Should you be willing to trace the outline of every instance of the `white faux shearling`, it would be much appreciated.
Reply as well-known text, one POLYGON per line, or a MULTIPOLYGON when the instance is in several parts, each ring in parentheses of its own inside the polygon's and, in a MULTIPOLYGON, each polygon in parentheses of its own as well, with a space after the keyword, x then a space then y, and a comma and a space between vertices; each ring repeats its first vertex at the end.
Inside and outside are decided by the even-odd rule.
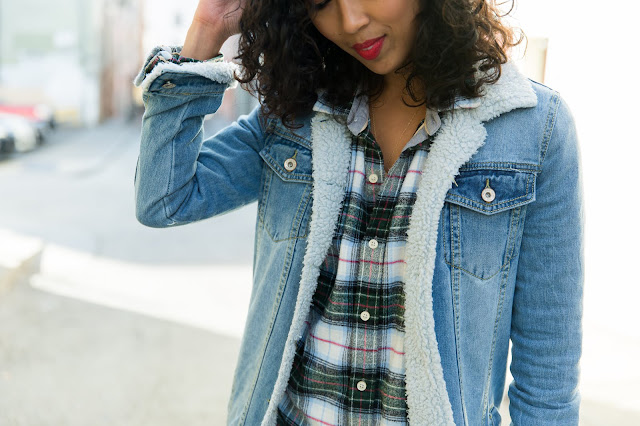
POLYGON ((503 65, 500 79, 494 84, 484 86, 485 91, 485 95, 481 98, 479 107, 469 110, 472 116, 481 122, 490 120, 497 117, 503 113, 519 108, 536 106, 537 102, 537 98, 531 84, 525 76, 521 74, 515 64, 510 61, 503 65))
POLYGON ((188 62, 180 64, 176 64, 172 62, 160 62, 154 67, 150 73, 146 74, 146 69, 149 63, 158 55, 163 56, 170 55, 174 52, 180 52, 181 48, 177 47, 160 46, 153 49, 134 81, 134 85, 141 88, 143 91, 147 91, 155 79, 164 73, 169 72, 192 74, 199 75, 219 83, 228 85, 229 89, 237 86, 237 82, 234 78, 234 73, 239 67, 235 64, 230 62, 218 61, 188 62))
POLYGON ((445 114, 440 132, 435 139, 426 160, 407 234, 405 292, 405 323, 406 387, 408 414, 410 424, 423 425, 453 425, 453 413, 449 401, 436 339, 433 309, 432 287, 439 218, 446 194, 460 166, 470 158, 485 141, 486 131, 480 122, 470 117, 467 110, 458 110, 454 121, 449 114, 445 114))
MULTIPOLYGON (((484 143, 487 133, 482 123, 514 109, 536 106, 537 98, 531 85, 512 63, 503 64, 501 78, 494 84, 485 86, 485 96, 475 101, 477 107, 443 113, 441 129, 434 139, 424 167, 407 233, 405 296, 405 345, 407 405, 410 424, 418 426, 435 425, 454 425, 452 408, 449 400, 436 338, 433 311, 432 288, 439 218, 446 194, 461 165, 468 161, 484 143)), ((309 311, 321 265, 330 246, 346 188, 350 153, 350 133, 346 126, 335 121, 317 103, 312 123, 313 205, 307 249, 305 254, 298 298, 277 379, 262 426, 276 425, 277 408, 286 390, 294 356, 296 338, 300 335, 309 311)))
POLYGON ((277 408, 281 401, 287 386, 295 353, 296 338, 302 334, 304 322, 308 316, 313 296, 316 289, 321 265, 331 244, 347 185, 347 180, 351 149, 350 132, 347 127, 333 119, 331 115, 318 112, 311 121, 312 149, 312 173, 314 178, 312 192, 313 205, 312 203, 311 226, 309 232, 307 250, 304 257, 299 291, 291 326, 285 346, 277 380, 262 425, 275 425, 277 418, 277 408))

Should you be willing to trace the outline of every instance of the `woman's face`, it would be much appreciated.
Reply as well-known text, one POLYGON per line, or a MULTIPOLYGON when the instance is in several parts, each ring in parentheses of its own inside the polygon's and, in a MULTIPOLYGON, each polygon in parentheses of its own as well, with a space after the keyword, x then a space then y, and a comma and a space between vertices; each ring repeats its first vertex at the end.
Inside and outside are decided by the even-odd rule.
POLYGON ((402 66, 408 57, 414 43, 416 35, 416 26, 415 18, 419 10, 419 0, 311 0, 315 3, 316 13, 311 18, 313 23, 320 33, 339 47, 357 59, 373 72, 382 75, 390 74, 402 66))

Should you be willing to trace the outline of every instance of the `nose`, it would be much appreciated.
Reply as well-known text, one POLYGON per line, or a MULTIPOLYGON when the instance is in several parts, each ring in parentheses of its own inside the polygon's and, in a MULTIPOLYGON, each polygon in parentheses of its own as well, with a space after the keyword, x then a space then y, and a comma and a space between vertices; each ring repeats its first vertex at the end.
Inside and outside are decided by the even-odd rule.
POLYGON ((341 15, 342 28, 345 33, 354 34, 364 27, 369 23, 370 19, 362 0, 336 0, 339 4, 340 15, 341 15))

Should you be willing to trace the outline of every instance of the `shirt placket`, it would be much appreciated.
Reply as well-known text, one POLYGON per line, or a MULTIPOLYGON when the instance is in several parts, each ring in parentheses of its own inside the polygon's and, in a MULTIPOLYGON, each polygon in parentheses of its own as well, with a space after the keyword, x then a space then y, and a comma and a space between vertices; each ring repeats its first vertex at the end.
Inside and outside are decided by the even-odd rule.
POLYGON ((359 411, 371 409, 379 387, 376 375, 370 373, 376 371, 379 364, 379 352, 375 350, 381 345, 377 340, 378 336, 374 331, 374 325, 378 323, 378 314, 380 302, 380 286, 384 285, 384 267, 386 240, 380 233, 380 222, 373 217, 379 209, 377 204, 382 198, 385 186, 383 161, 380 149, 372 140, 366 139, 364 168, 365 182, 364 201, 366 205, 372 206, 364 232, 360 241, 358 278, 356 282, 357 288, 355 292, 356 298, 352 314, 355 322, 353 341, 355 345, 352 368, 353 373, 353 395, 352 399, 354 405, 352 424, 367 424, 369 420, 374 421, 371 417, 362 415, 359 411))

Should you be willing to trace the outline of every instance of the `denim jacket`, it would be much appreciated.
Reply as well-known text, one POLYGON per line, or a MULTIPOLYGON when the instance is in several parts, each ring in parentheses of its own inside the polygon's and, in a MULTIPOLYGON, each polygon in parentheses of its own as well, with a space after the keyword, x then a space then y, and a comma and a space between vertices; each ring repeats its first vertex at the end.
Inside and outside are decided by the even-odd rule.
MULTIPOLYGON (((510 414, 514 425, 577 425, 580 396, 578 392, 583 282, 581 172, 576 132, 570 110, 557 92, 523 77, 512 63, 505 64, 499 82, 487 86, 476 107, 441 113, 441 127, 428 153, 407 234, 405 294, 406 389, 409 421, 413 425, 498 425, 510 342, 512 382, 509 386, 510 414)), ((219 215, 257 201, 252 295, 229 404, 228 425, 274 425, 277 407, 287 386, 295 348, 311 303, 321 265, 330 245, 345 192, 350 155, 350 130, 319 100, 310 115, 298 118, 300 129, 290 130, 277 119, 265 117, 258 108, 204 141, 202 130, 203 115, 217 112, 226 89, 234 85, 232 64, 216 61, 198 64, 158 64, 148 76, 142 71, 135 82, 144 88, 145 113, 135 182, 137 219, 151 227, 177 226, 219 215)))

